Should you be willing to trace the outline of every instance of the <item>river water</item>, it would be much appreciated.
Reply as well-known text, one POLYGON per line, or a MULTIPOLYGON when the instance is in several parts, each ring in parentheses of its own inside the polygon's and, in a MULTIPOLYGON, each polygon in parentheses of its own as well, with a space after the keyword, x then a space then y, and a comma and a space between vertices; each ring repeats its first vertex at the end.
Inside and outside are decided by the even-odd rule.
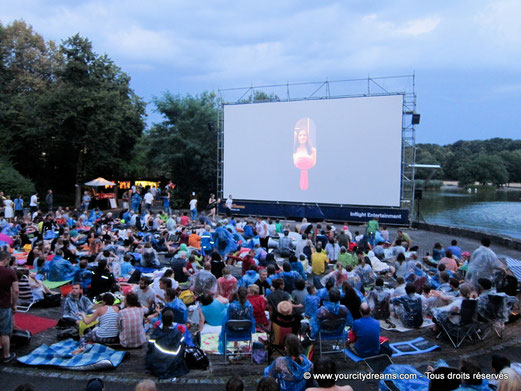
MULTIPOLYGON (((467 228, 499 235, 505 235, 515 238, 521 239, 521 190, 484 190, 478 189, 470 194, 461 190, 448 188, 438 191, 425 191, 420 206, 421 217, 428 223, 467 228)), ((412 214, 414 220, 416 220, 416 209, 412 214)))

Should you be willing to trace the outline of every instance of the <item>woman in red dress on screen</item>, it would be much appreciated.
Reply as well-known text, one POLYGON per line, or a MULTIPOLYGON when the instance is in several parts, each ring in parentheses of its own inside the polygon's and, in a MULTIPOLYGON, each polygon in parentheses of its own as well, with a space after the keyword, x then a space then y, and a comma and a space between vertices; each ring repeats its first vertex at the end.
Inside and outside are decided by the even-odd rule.
POLYGON ((300 181, 300 190, 307 190, 309 185, 308 176, 308 170, 312 168, 316 163, 316 148, 313 147, 312 138, 316 131, 316 127, 314 121, 308 116, 297 121, 294 132, 294 143, 293 162, 296 167, 301 170, 300 181))

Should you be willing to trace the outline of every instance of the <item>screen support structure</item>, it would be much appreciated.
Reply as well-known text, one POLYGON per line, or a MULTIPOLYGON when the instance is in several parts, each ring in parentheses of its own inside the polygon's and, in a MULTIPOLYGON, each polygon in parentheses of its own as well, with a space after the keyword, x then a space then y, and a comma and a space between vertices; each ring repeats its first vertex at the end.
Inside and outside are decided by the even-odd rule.
POLYGON ((409 217, 414 209, 415 173, 416 151, 415 139, 416 127, 412 123, 412 115, 416 113, 415 74, 398 76, 372 77, 331 81, 268 85, 222 89, 218 90, 220 107, 218 111, 217 152, 217 198, 222 199, 228 195, 223 195, 224 155, 224 105, 233 104, 260 104, 270 102, 281 102, 359 97, 399 95, 403 95, 402 120, 402 144, 400 198, 400 207, 409 210, 409 217))

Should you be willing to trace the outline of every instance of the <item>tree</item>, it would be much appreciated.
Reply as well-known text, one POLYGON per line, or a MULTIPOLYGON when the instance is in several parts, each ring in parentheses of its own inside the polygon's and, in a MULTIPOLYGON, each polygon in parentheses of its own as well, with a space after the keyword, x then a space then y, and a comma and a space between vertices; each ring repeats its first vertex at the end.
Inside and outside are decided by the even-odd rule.
POLYGON ((145 137, 149 147, 147 158, 151 176, 162 177, 173 180, 177 187, 180 200, 186 201, 191 193, 195 192, 200 200, 200 204, 204 204, 210 193, 216 193, 216 172, 217 134, 216 126, 218 103, 214 92, 205 92, 200 95, 194 96, 188 95, 183 97, 166 92, 162 97, 154 100, 157 110, 165 118, 163 122, 153 125, 150 131, 145 137))
POLYGON ((239 103, 251 103, 272 102, 276 102, 280 101, 280 98, 274 93, 269 94, 264 91, 260 90, 252 90, 253 93, 248 96, 247 98, 241 99, 239 103))
POLYGON ((9 157, 21 174, 34 179, 39 188, 51 188, 71 193, 74 185, 96 176, 116 177, 121 171, 128 168, 134 146, 144 130, 144 102, 130 89, 130 78, 105 55, 101 56, 93 52, 91 41, 76 35, 66 40, 57 49, 53 42, 47 42, 23 22, 15 22, 9 27, 0 26, 0 130, 5 134, 0 145, 0 152, 5 155, 9 150, 9 157))
POLYGON ((13 200, 19 193, 26 197, 34 193, 35 187, 31 180, 24 177, 5 159, 0 159, 0 187, 5 195, 10 195, 13 200))
POLYGON ((16 21, 6 27, 0 26, 0 131, 3 135, 0 139, 0 154, 9 158, 24 175, 29 175, 35 178, 39 178, 39 173, 33 170, 41 166, 41 152, 36 144, 30 141, 41 138, 39 126, 41 114, 37 111, 39 100, 43 92, 51 90, 56 81, 56 72, 63 64, 63 60, 54 42, 45 40, 23 21, 16 21))
POLYGON ((458 179, 461 185, 473 184, 474 182, 478 182, 482 185, 486 185, 487 183, 491 183, 497 187, 499 187, 507 183, 509 178, 507 169, 506 169, 502 159, 497 156, 490 156, 482 154, 476 157, 471 161, 463 165, 458 171, 458 179))
POLYGON ((133 147, 143 131, 144 102, 137 97, 129 86, 130 78, 105 55, 99 56, 93 52, 91 42, 75 34, 61 45, 61 50, 65 58, 65 66, 59 73, 61 83, 55 92, 44 98, 44 111, 48 114, 45 131, 49 134, 54 132, 57 136, 46 146, 53 158, 52 163, 60 162, 59 168, 61 172, 67 173, 68 185, 80 184, 86 179, 99 176, 115 177, 120 172, 125 160, 130 160, 133 147))
POLYGON ((521 183, 521 148, 513 151, 504 151, 499 154, 499 158, 500 157, 504 163, 509 175, 509 183, 521 183))

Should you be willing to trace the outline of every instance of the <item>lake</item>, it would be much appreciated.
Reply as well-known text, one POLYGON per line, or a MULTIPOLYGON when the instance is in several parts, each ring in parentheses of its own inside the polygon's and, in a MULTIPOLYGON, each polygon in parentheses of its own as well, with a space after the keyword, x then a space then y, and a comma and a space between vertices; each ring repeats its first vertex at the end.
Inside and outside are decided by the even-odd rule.
MULTIPOLYGON (((425 191, 420 206, 420 211, 423 218, 427 223, 460 227, 477 230, 499 235, 505 235, 515 238, 521 239, 521 190, 504 190, 498 191, 477 189, 477 193, 469 193, 456 189, 445 188, 439 191, 425 191)), ((414 222, 416 220, 416 209, 412 214, 414 222)))

